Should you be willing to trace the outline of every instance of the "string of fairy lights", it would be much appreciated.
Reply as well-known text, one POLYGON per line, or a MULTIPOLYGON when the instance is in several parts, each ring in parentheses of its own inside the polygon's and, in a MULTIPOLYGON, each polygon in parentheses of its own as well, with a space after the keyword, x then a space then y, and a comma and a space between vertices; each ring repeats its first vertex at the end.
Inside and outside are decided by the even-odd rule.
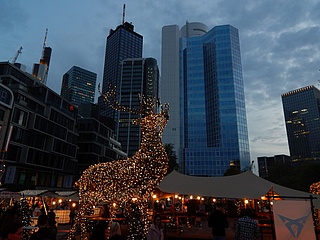
POLYGON ((317 183, 313 183, 310 187, 310 192, 313 194, 320 194, 320 182, 315 182, 317 183))
POLYGON ((71 227, 68 239, 72 239, 78 225, 81 230, 81 239, 87 239, 86 233, 86 223, 83 219, 85 215, 89 214, 95 206, 101 202, 105 202, 109 203, 111 217, 115 216, 116 210, 121 206, 125 206, 125 211, 128 221, 130 234, 128 239, 143 239, 147 234, 149 223, 149 217, 147 211, 148 205, 148 201, 157 186, 164 177, 168 167, 168 159, 162 143, 162 133, 168 120, 169 105, 167 104, 161 107, 161 111, 157 114, 155 110, 158 102, 151 98, 140 97, 141 109, 133 109, 122 106, 117 102, 115 89, 109 91, 105 94, 101 94, 99 86, 99 91, 108 105, 118 111, 131 112, 129 113, 140 115, 141 119, 137 119, 132 123, 141 125, 141 130, 142 136, 140 148, 135 155, 130 158, 123 160, 115 160, 111 162, 99 163, 91 166, 83 172, 78 182, 79 188, 79 203, 80 209, 75 219, 75 224, 71 227))

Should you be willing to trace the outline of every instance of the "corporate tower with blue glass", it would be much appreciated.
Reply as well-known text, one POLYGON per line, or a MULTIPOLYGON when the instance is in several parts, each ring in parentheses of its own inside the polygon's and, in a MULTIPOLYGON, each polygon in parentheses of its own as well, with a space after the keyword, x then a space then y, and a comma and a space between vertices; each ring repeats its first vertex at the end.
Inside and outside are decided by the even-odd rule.
POLYGON ((161 97, 164 102, 169 102, 171 115, 169 123, 163 137, 165 143, 173 143, 174 147, 179 159, 180 171, 188 175, 201 176, 222 176, 232 165, 242 170, 250 168, 250 157, 244 91, 238 29, 229 25, 217 26, 210 30, 202 23, 188 23, 180 29, 176 25, 166 26, 162 29, 162 70, 161 97), (175 136, 179 132, 179 139, 175 136), (173 121, 170 126, 171 117, 173 121))

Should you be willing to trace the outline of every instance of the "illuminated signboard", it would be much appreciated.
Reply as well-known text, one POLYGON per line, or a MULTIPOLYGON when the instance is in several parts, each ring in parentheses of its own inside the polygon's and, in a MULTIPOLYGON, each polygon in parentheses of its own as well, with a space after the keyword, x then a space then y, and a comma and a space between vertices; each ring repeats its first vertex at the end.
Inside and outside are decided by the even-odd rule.
POLYGON ((0 84, 0 104, 5 106, 11 109, 13 104, 13 94, 11 90, 7 87, 2 84, 0 84))

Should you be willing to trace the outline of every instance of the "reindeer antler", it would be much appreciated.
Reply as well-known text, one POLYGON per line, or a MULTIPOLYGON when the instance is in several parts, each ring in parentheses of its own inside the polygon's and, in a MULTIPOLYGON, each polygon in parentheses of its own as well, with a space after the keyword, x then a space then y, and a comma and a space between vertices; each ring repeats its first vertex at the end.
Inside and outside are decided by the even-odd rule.
POLYGON ((134 114, 140 115, 144 113, 150 114, 148 113, 153 112, 153 110, 158 103, 159 105, 159 99, 156 99, 156 97, 145 97, 140 94, 138 94, 138 96, 140 104, 140 109, 131 108, 123 106, 117 101, 116 92, 116 87, 111 88, 111 84, 109 87, 108 91, 104 94, 101 92, 100 87, 100 82, 98 85, 98 91, 100 94, 104 99, 107 105, 114 109, 119 111, 130 112, 134 114))
POLYGON ((141 111, 144 111, 148 113, 153 112, 153 111, 157 104, 159 104, 159 100, 154 97, 142 97, 140 104, 141 102, 141 109, 144 109, 141 111))
POLYGON ((114 109, 119 111, 130 112, 138 115, 142 114, 142 111, 134 108, 131 108, 123 106, 117 101, 116 96, 116 88, 115 86, 112 90, 110 85, 108 91, 104 94, 101 92, 100 87, 100 82, 98 85, 98 91, 103 98, 107 105, 114 109))

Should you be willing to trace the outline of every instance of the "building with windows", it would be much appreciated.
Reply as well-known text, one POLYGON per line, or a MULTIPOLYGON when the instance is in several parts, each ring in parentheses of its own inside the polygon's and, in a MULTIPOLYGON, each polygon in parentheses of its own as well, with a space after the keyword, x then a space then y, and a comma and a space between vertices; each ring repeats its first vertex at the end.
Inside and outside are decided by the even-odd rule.
POLYGON ((293 161, 320 160, 320 90, 313 86, 308 86, 288 92, 281 95, 282 97, 283 108, 290 154, 293 161))
MULTIPOLYGON (((141 110, 139 94, 144 97, 152 98, 156 101, 159 97, 159 71, 156 59, 152 58, 130 58, 121 62, 121 75, 119 87, 119 103, 123 106, 136 109, 141 110)), ((129 157, 133 155, 139 149, 141 140, 141 126, 131 124, 133 120, 141 117, 129 112, 118 111, 116 113, 117 125, 116 132, 117 140, 121 143, 122 149, 129 157)))
POLYGON ((128 156, 121 150, 121 145, 117 140, 116 142, 114 131, 109 127, 109 123, 106 118, 100 116, 98 104, 85 103, 87 104, 81 104, 79 108, 79 115, 77 119, 77 130, 79 135, 77 143, 78 148, 77 157, 78 161, 76 169, 76 178, 79 178, 83 171, 91 165, 96 164, 102 162, 108 162, 112 161, 116 159, 123 159, 128 156))
MULTIPOLYGON (((2 158, 6 166, 5 173, 2 180, 3 186, 11 190, 40 188, 55 189, 69 189, 73 187, 73 182, 79 178, 83 170, 92 164, 126 158, 126 154, 121 151, 121 144, 115 140, 114 131, 110 128, 108 119, 99 115, 98 104, 84 103, 78 108, 72 103, 50 89, 39 80, 13 64, 6 62, 0 62, 0 143, 2 158)), ((0 177, 2 172, 3 162, 0 160, 0 177)))
POLYGON ((272 170, 271 168, 277 165, 283 172, 286 172, 287 168, 289 168, 292 164, 291 157, 287 155, 282 154, 280 155, 276 155, 272 157, 263 156, 257 158, 259 171, 259 176, 263 178, 268 180, 269 178, 269 171, 272 170))
MULTIPOLYGON (((107 38, 106 43, 105 59, 103 76, 102 91, 104 93, 108 90, 109 86, 115 87, 119 88, 119 84, 121 75, 121 63, 124 59, 131 58, 142 58, 143 37, 139 34, 134 31, 134 26, 127 22, 125 22, 117 27, 115 30, 111 29, 107 38)), ((115 111, 111 108, 105 105, 101 96, 98 100, 101 113, 101 115, 114 119, 115 115, 115 111)))
POLYGON ((76 121, 78 109, 74 108, 70 109, 71 103, 63 98, 47 87, 39 80, 30 74, 7 62, 0 62, 0 83, 11 90, 14 96, 14 100, 9 118, 1 124, 6 124, 9 130, 5 140, 1 142, 1 149, 7 150, 3 154, 3 159, 6 165, 5 175, 3 179, 3 186, 13 190, 21 188, 26 189, 30 189, 40 187, 67 189, 72 187, 73 182, 74 170, 76 166, 77 142, 78 134, 76 130, 76 121))
POLYGON ((162 27, 162 58, 161 101, 170 103, 170 120, 163 134, 164 143, 172 143, 179 157, 180 171, 186 174, 200 176, 222 176, 231 165, 243 170, 250 168, 250 157, 244 91, 238 29, 229 25, 217 26, 209 30, 207 26, 201 23, 188 23, 179 30, 178 26, 174 25, 162 27))
MULTIPOLYGON (((1 159, 4 159, 5 153, 7 149, 9 142, 9 138, 11 130, 10 123, 9 125, 12 110, 14 97, 12 92, 11 89, 0 83, 0 135, 1 159)), ((0 174, 2 169, 0 167, 0 174)), ((1 177, 0 175, 0 181, 1 179, 2 175, 1 177)))
POLYGON ((96 84, 97 74, 79 67, 73 66, 68 72, 64 74, 61 87, 61 96, 68 100, 73 104, 78 107, 83 103, 94 103, 96 84))

